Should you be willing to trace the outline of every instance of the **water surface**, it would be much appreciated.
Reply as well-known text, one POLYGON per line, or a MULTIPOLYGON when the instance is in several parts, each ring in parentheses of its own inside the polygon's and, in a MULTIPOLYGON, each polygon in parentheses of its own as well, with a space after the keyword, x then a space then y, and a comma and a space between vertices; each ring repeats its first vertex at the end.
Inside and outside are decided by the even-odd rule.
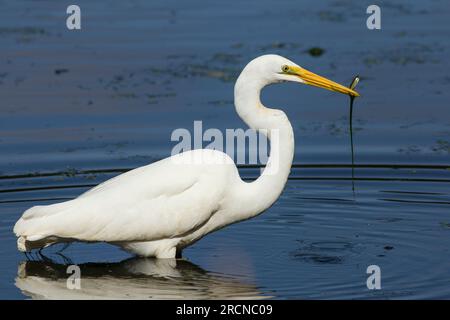
MULTIPOLYGON (((446 1, 382 1, 382 31, 368 31, 365 26, 367 1, 336 0, 324 1, 239 1, 231 6, 227 1, 193 2, 166 1, 93 2, 77 1, 82 9, 82 31, 70 32, 65 29, 65 5, 49 1, 30 2, 1 1, 0 24, 0 295, 1 299, 48 298, 221 298, 333 299, 337 298, 384 299, 450 298, 450 182, 449 41, 450 8, 446 1), (362 77, 357 89, 363 97, 355 101, 353 118, 354 168, 352 177, 347 97, 294 83, 272 86, 263 91, 264 104, 284 109, 292 121, 296 137, 295 165, 284 193, 274 206, 261 216, 209 235, 185 251, 183 260, 165 262, 135 258, 107 244, 74 244, 58 256, 56 247, 44 251, 49 260, 28 259, 17 251, 12 226, 28 207, 72 199, 93 186, 122 172, 167 156, 175 144, 169 138, 175 128, 193 129, 193 120, 203 120, 203 128, 246 128, 233 109, 233 83, 241 69, 250 59, 265 53, 278 53, 317 73, 347 85, 357 73, 362 77), (69 262, 80 265, 85 282, 82 291, 65 290, 65 267, 69 262), (375 264, 382 268, 382 290, 371 291, 366 288, 366 267, 375 264)), ((255 179, 260 169, 242 167, 242 177, 255 179)))

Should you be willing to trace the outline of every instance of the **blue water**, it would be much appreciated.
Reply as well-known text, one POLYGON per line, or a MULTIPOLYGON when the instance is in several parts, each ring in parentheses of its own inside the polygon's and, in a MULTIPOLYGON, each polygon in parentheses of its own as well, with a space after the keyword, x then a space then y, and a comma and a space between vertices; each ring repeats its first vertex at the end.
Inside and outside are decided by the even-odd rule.
MULTIPOLYGON (((65 27, 65 5, 49 1, 29 2, 1 1, 0 24, 0 299, 45 298, 85 298, 110 296, 124 298, 221 298, 333 299, 337 298, 382 299, 450 298, 450 182, 449 41, 450 6, 444 1, 379 1, 382 12, 382 30, 370 32, 365 26, 367 1, 264 1, 216 2, 145 1, 92 3, 78 0, 82 13, 82 31, 68 31, 65 27), (57 248, 46 249, 50 262, 18 253, 11 228, 25 209, 37 204, 48 204, 76 197, 90 187, 127 170, 168 156, 174 144, 169 137, 175 128, 193 129, 193 121, 202 119, 204 128, 246 128, 233 109, 233 84, 238 73, 249 60, 264 53, 278 53, 319 74, 347 85, 357 73, 362 77, 357 89, 363 96, 355 101, 353 132, 355 166, 352 174, 347 97, 297 84, 274 85, 263 90, 263 103, 286 110, 296 132, 295 164, 284 193, 274 206, 261 216, 211 234, 184 252, 184 259, 175 264, 135 258, 107 244, 75 244, 64 251, 64 257, 56 254, 57 248), (84 289, 74 292, 66 289, 65 263, 80 264, 84 289), (381 290, 368 290, 366 269, 370 264, 381 267, 381 290), (324 49, 323 55, 313 56, 307 51, 315 46, 324 49)), ((259 168, 240 168, 243 177, 255 178, 259 168)))

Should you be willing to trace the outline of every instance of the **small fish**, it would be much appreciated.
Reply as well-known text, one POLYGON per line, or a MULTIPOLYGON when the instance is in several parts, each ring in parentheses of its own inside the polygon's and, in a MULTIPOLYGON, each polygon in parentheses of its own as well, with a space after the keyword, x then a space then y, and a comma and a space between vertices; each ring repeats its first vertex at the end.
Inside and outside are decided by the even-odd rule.
POLYGON ((350 89, 354 90, 357 84, 359 83, 360 79, 359 75, 355 76, 355 77, 349 87, 350 89))

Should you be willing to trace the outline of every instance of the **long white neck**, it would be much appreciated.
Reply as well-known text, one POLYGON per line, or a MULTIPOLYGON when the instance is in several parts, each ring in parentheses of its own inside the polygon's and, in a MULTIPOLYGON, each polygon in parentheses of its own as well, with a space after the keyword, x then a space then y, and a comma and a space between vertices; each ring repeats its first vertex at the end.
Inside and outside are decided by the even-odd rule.
POLYGON ((283 111, 269 108, 263 106, 260 100, 260 92, 268 83, 263 80, 257 80, 246 76, 245 72, 240 75, 235 86, 235 103, 236 111, 245 123, 251 128, 266 134, 271 143, 269 159, 263 172, 257 180, 249 183, 243 183, 238 195, 240 204, 240 219, 250 218, 262 212, 273 204, 278 199, 284 188, 290 172, 294 154, 294 136, 292 127, 286 115, 283 111))

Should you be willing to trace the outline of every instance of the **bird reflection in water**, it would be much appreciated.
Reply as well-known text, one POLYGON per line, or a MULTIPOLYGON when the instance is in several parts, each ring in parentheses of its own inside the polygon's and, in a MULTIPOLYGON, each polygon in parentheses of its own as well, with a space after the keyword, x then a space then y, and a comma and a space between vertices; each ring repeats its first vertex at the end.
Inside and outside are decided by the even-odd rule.
POLYGON ((255 286, 237 278, 208 272, 186 260, 172 259, 130 258, 117 263, 91 263, 79 264, 81 272, 81 289, 67 289, 67 279, 70 275, 67 271, 68 264, 60 264, 48 259, 37 261, 24 261, 19 264, 15 284, 25 295, 35 299, 265 299, 270 297, 265 295, 255 286))

